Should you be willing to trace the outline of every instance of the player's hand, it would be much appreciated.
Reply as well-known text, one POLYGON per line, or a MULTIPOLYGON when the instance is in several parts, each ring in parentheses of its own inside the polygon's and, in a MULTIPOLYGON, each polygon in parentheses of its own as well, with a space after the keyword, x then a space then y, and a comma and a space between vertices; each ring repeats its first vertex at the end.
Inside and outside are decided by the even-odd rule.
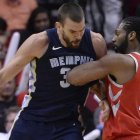
POLYGON ((101 107, 102 113, 102 119, 104 123, 107 119, 108 120, 110 112, 110 108, 108 103, 107 100, 102 100, 99 104, 100 109, 101 107))

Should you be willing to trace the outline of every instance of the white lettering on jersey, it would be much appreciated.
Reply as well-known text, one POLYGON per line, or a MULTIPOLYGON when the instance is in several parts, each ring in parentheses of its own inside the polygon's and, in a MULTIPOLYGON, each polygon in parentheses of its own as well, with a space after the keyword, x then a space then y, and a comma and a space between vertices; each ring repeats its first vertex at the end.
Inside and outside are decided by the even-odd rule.
POLYGON ((61 66, 65 65, 64 58, 65 57, 59 57, 59 62, 61 66))
POLYGON ((66 56, 66 61, 65 59, 66 65, 73 65, 74 60, 73 56, 66 56))
POLYGON ((77 65, 80 60, 80 56, 75 56, 75 64, 77 65))
POLYGON ((60 66, 64 66, 67 65, 65 66, 70 65, 77 65, 78 63, 81 64, 91 61, 93 61, 93 58, 92 58, 85 56, 60 56, 62 57, 54 58, 50 59, 50 63, 52 68, 60 66))
POLYGON ((51 67, 53 68, 59 66, 59 63, 57 58, 52 58, 54 59, 50 59, 51 67))

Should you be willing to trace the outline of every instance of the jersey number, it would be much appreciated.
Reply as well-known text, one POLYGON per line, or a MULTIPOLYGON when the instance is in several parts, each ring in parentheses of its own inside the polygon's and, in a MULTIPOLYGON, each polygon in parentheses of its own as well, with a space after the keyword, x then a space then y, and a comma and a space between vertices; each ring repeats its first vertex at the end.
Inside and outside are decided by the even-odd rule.
POLYGON ((60 73, 61 74, 63 75, 63 79, 65 80, 61 81, 60 80, 60 85, 62 88, 66 88, 70 86, 70 85, 66 80, 66 76, 67 72, 71 69, 69 68, 61 68, 60 73))

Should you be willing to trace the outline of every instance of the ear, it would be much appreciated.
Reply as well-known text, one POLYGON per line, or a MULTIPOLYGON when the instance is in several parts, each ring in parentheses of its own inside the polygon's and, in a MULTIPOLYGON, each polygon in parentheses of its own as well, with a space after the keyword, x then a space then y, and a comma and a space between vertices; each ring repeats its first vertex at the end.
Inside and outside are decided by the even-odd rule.
POLYGON ((57 29, 61 29, 62 26, 60 22, 56 22, 55 25, 55 26, 57 29))
POLYGON ((131 41, 135 39, 136 37, 136 32, 134 31, 130 32, 128 35, 128 39, 131 41))

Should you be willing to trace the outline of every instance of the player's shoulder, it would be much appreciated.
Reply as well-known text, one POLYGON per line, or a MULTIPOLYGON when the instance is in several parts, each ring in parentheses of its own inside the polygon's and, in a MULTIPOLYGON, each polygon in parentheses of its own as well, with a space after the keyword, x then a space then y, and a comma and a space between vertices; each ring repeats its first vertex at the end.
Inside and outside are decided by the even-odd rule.
POLYGON ((106 54, 107 54, 107 48, 106 43, 103 37, 100 33, 95 33, 97 32, 90 31, 92 43, 98 59, 99 58, 100 58, 106 54))
POLYGON ((103 41, 101 40, 105 41, 104 40, 103 36, 99 33, 98 33, 91 31, 90 30, 91 37, 96 41, 103 41))
POLYGON ((110 66, 114 68, 116 72, 116 67, 120 69, 121 66, 121 68, 125 67, 123 68, 133 67, 134 65, 134 61, 129 55, 125 54, 114 53, 112 54, 108 54, 101 58, 100 61, 101 62, 107 66, 110 66))
POLYGON ((32 35, 31 37, 35 44, 36 42, 37 44, 40 43, 38 44, 42 43, 40 44, 45 43, 48 41, 48 36, 46 32, 47 31, 42 31, 44 32, 37 33, 32 35))
POLYGON ((46 31, 45 31, 31 35, 29 40, 30 44, 30 48, 35 51, 33 51, 33 52, 37 58, 39 58, 47 51, 48 45, 48 37, 46 31))
POLYGON ((109 60, 114 62, 116 61, 117 62, 121 61, 119 62, 123 61, 127 61, 131 58, 126 54, 114 53, 110 53, 106 55, 102 58, 100 59, 102 60, 106 60, 111 59, 109 60))

